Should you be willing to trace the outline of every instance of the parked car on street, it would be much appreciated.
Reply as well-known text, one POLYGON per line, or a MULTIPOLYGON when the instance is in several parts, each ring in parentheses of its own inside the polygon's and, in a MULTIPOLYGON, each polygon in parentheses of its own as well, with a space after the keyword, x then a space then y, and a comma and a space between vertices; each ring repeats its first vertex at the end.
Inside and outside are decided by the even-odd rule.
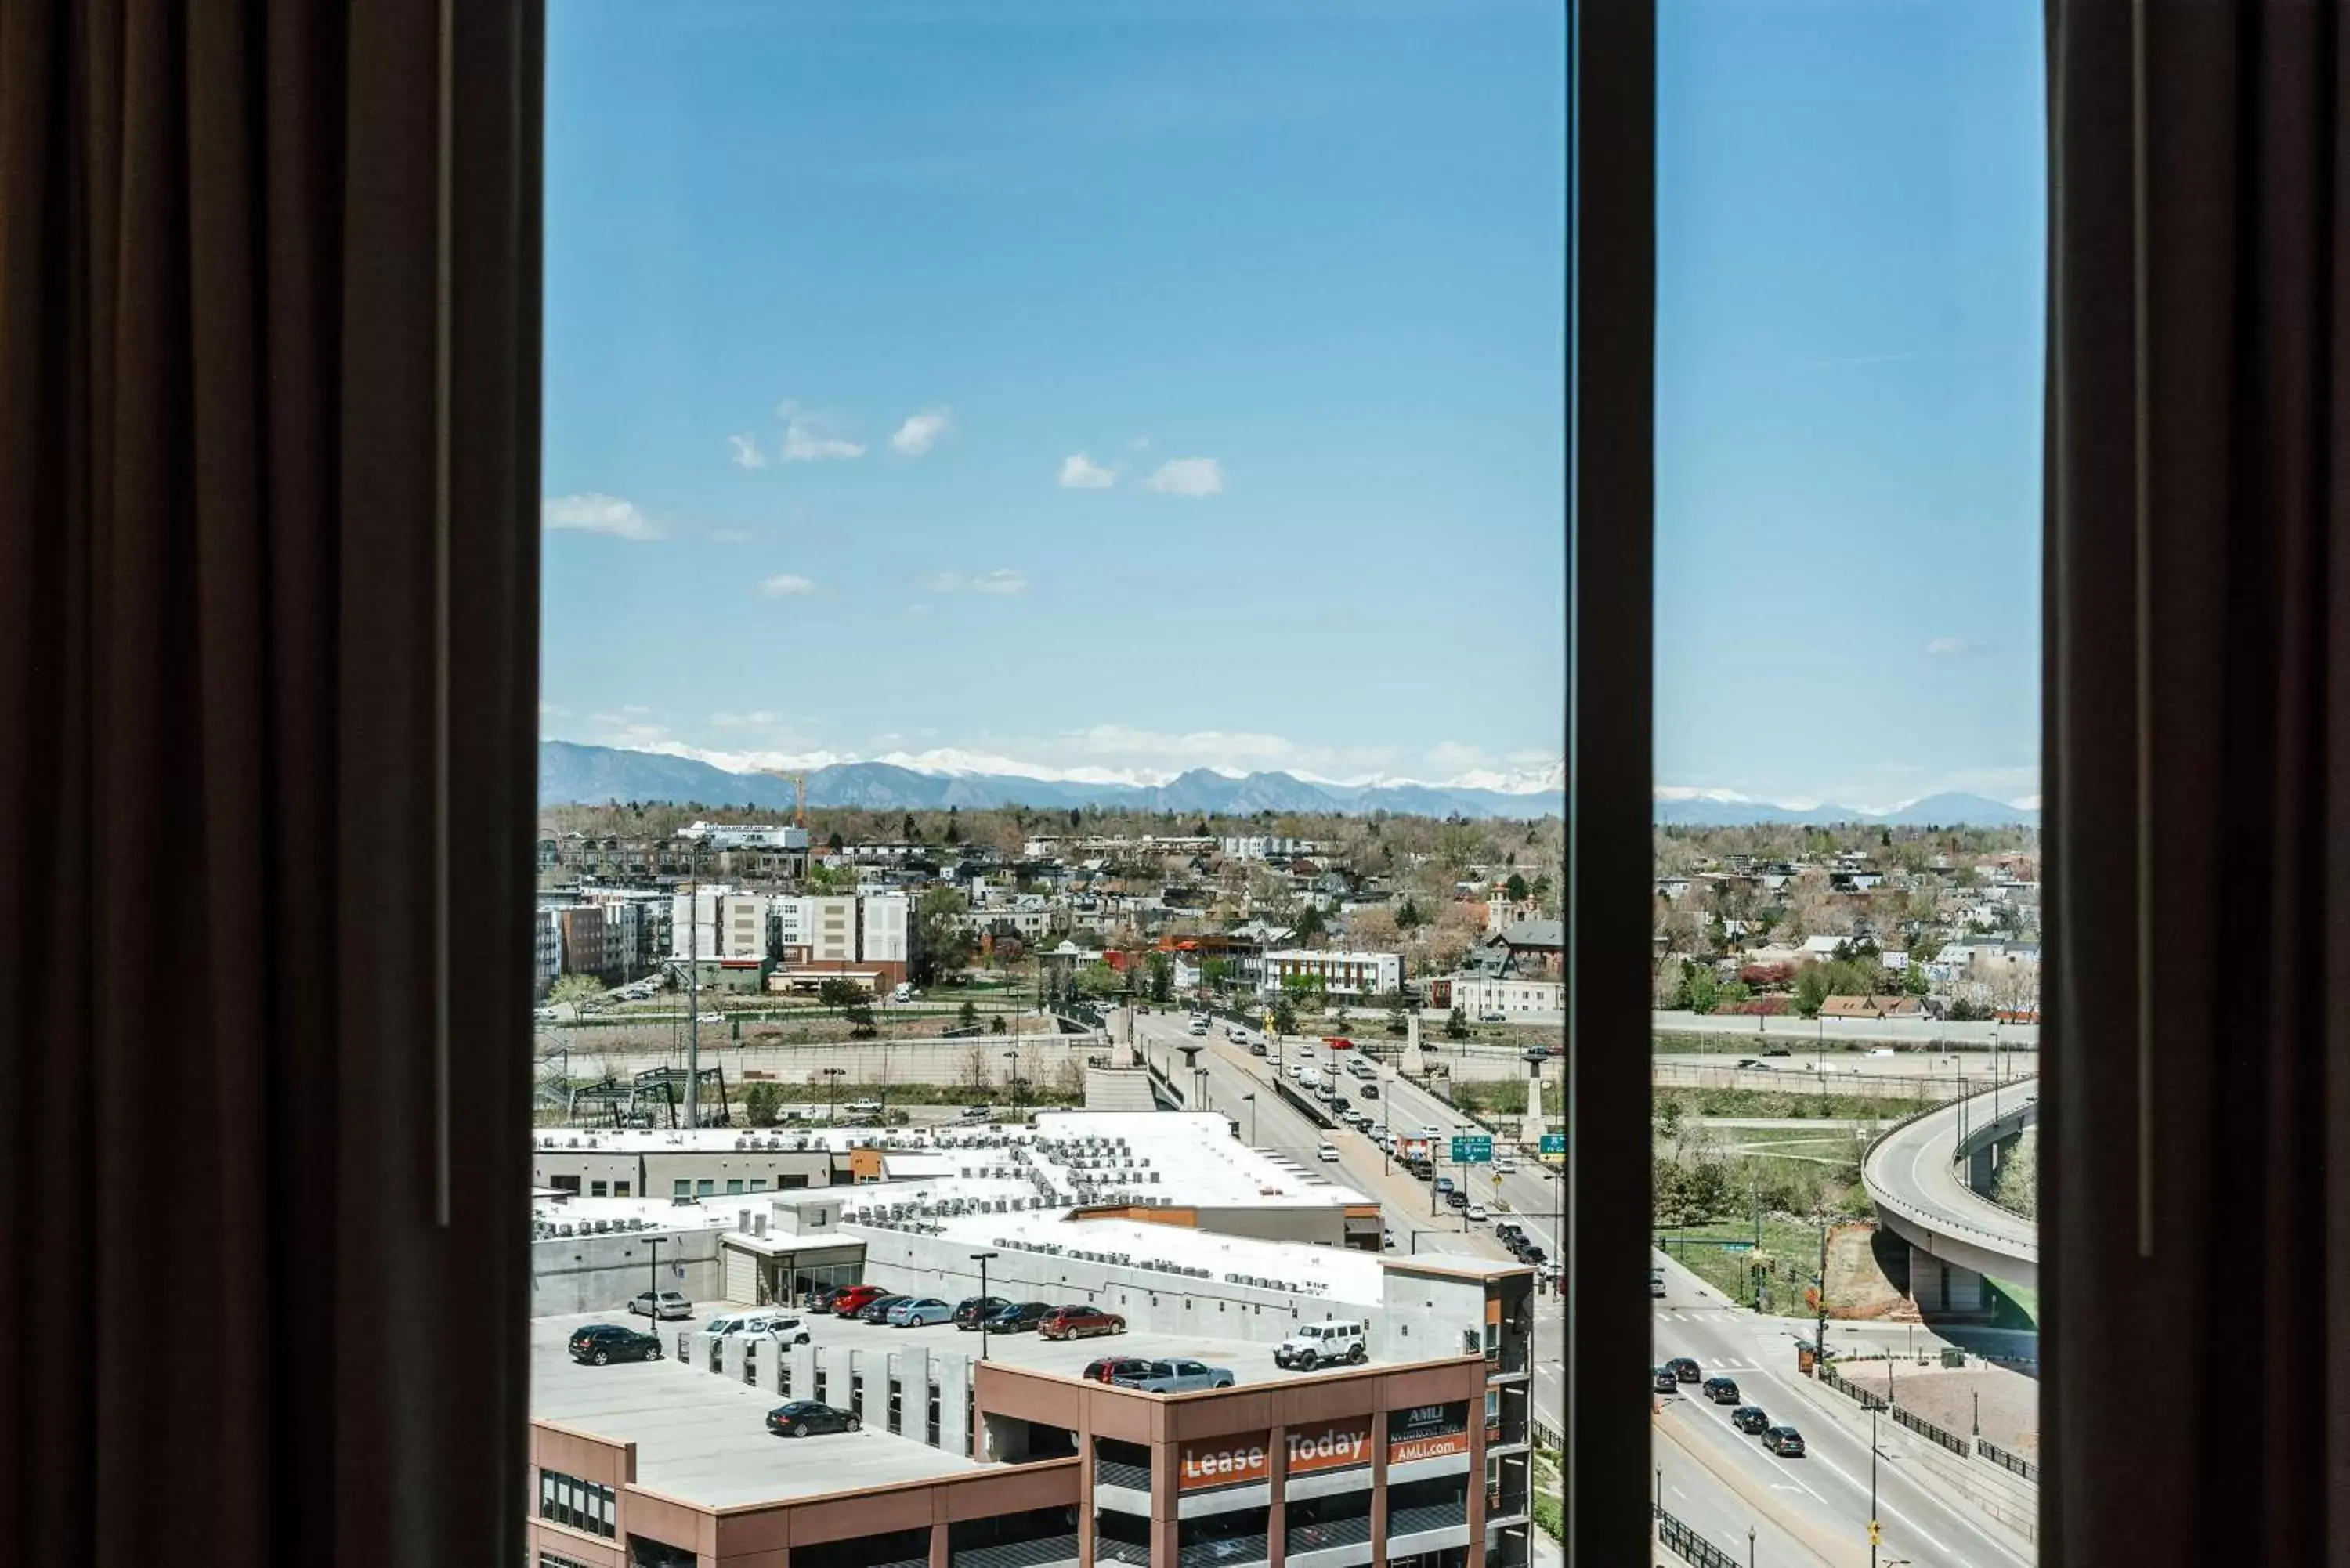
POLYGON ((1718 1376, 1703 1380, 1700 1390, 1708 1400, 1718 1405, 1738 1405, 1742 1397, 1736 1382, 1728 1376, 1718 1376))
POLYGON ((663 1353, 659 1336, 618 1324, 588 1324, 574 1332, 568 1342, 569 1353, 577 1363, 602 1366, 614 1361, 647 1361, 661 1359, 663 1353))
POLYGON ((1792 1426, 1774 1426, 1766 1429, 1762 1435, 1762 1443, 1774 1455, 1784 1458, 1804 1457, 1805 1449, 1804 1440, 1799 1431, 1792 1426))
POLYGON ((1691 1357, 1681 1356, 1669 1359, 1666 1364, 1667 1367, 1673 1372, 1679 1381, 1684 1383, 1695 1383, 1700 1381, 1702 1375, 1699 1363, 1691 1357))
POLYGON ((966 1298, 955 1304, 951 1319, 959 1330, 977 1330, 983 1317, 994 1314, 1012 1304, 1006 1298, 989 1295, 966 1298))
POLYGON ((1772 1424, 1769 1417, 1761 1407, 1749 1405, 1741 1407, 1731 1412, 1730 1418, 1734 1427, 1742 1432, 1750 1435, 1757 1435, 1768 1429, 1772 1424))
POLYGON ((947 1323, 951 1319, 952 1308, 940 1298, 912 1298, 899 1302, 889 1308, 884 1321, 890 1326, 915 1327, 947 1323))
POLYGON ((1087 1305, 1066 1304, 1055 1308, 1037 1324, 1037 1332, 1043 1339, 1059 1340, 1121 1334, 1126 1331, 1127 1322, 1121 1315, 1087 1305))
POLYGON ((992 1334, 1034 1332, 1054 1310, 1054 1303, 1040 1302, 1030 1302, 1006 1305, 986 1320, 986 1330, 992 1334))
POLYGON ((1231 1369, 1211 1366, 1195 1360, 1171 1359, 1149 1361, 1142 1376, 1116 1378, 1118 1385, 1148 1392, 1170 1393, 1234 1386, 1236 1379, 1231 1369))
POLYGON ((813 1401, 795 1400, 778 1407, 769 1412, 766 1421, 769 1430, 778 1435, 803 1438, 817 1433, 857 1432, 862 1424, 855 1414, 813 1401))
POLYGON ((679 1320, 691 1318, 692 1312, 691 1303, 685 1296, 676 1291, 642 1292, 632 1299, 628 1309, 630 1314, 662 1320, 679 1320))

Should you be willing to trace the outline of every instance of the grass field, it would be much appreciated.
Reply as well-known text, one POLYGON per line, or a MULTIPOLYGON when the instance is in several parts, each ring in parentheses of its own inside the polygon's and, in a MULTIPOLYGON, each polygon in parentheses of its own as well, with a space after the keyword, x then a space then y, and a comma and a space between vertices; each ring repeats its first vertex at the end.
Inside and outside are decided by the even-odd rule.
POLYGON ((1722 1293, 1742 1304, 1754 1304, 1754 1283, 1750 1264, 1759 1260, 1766 1265, 1772 1314, 1799 1317, 1810 1314, 1802 1293, 1817 1270, 1819 1231, 1811 1222, 1766 1214, 1762 1221, 1762 1245, 1761 1252, 1680 1243, 1702 1241, 1752 1241, 1756 1231, 1752 1220, 1728 1220, 1690 1227, 1660 1229, 1655 1235, 1660 1248, 1722 1293))
POLYGON ((1670 1103, 1682 1116, 1825 1119, 1864 1121, 1874 1119, 1887 1125, 1927 1107, 1927 1102, 1912 1098, 1814 1092, 1807 1090, 1771 1090, 1721 1087, 1676 1088, 1652 1089, 1652 1105, 1659 1109, 1670 1103))

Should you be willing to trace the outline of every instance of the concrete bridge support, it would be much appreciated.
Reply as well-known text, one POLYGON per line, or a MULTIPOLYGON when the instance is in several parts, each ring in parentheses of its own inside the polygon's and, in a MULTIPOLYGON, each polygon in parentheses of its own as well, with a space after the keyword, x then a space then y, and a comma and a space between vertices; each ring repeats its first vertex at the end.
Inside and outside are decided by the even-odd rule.
POLYGON ((1981 1273, 1951 1263, 1913 1244, 1909 1249, 1908 1295, 1923 1315, 1935 1318, 1988 1317, 1992 1309, 1992 1299, 1981 1273))

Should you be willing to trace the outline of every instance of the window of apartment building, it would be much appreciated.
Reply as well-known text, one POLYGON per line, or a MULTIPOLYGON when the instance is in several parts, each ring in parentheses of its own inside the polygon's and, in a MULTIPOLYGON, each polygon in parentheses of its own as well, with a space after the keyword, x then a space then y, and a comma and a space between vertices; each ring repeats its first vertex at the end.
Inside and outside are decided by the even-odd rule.
POLYGON ((673 1197, 680 1199, 689 1199, 693 1195, 692 1179, 681 1178, 673 1180, 673 1197))
POLYGON ((744 1190, 744 1179, 735 1178, 726 1179, 725 1191, 727 1195, 741 1195, 744 1190))
POLYGON ((608 1184, 606 1179, 592 1179, 589 1188, 589 1195, 593 1197, 604 1197, 608 1195, 608 1184))
POLYGON ((695 1196, 709 1196, 715 1194, 715 1179, 703 1178, 696 1180, 694 1189, 695 1196))
POLYGON ((581 1179, 575 1175, 556 1175, 549 1178, 549 1185, 553 1189, 577 1195, 581 1190, 581 1179))
POLYGON ((631 1182, 628 1180, 615 1180, 613 1184, 613 1196, 617 1198, 627 1198, 631 1196, 631 1182))

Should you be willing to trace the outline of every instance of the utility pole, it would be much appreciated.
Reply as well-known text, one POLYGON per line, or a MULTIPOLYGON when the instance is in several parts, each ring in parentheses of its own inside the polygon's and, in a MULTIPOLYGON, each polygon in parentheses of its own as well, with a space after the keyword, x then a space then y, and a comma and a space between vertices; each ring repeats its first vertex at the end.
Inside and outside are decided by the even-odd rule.
POLYGON ((689 1129, 698 1129, 700 1125, 698 1101, 698 1037, 700 1011, 698 1004, 698 919, 699 899, 698 873, 699 846, 689 853, 688 911, 689 937, 689 1016, 685 1119, 689 1129))
POLYGON ((1825 1210, 1820 1216, 1820 1260, 1816 1288, 1816 1312, 1814 1350, 1814 1376, 1826 1356, 1825 1339, 1825 1274, 1827 1261, 1827 1233, 1825 1210))
POLYGON ((987 1263, 999 1255, 993 1251, 972 1254, 972 1258, 979 1263, 982 1305, 980 1309, 980 1324, 982 1334, 982 1354, 980 1359, 983 1362, 988 1359, 988 1319, 993 1311, 985 1304, 987 1296, 987 1263))

